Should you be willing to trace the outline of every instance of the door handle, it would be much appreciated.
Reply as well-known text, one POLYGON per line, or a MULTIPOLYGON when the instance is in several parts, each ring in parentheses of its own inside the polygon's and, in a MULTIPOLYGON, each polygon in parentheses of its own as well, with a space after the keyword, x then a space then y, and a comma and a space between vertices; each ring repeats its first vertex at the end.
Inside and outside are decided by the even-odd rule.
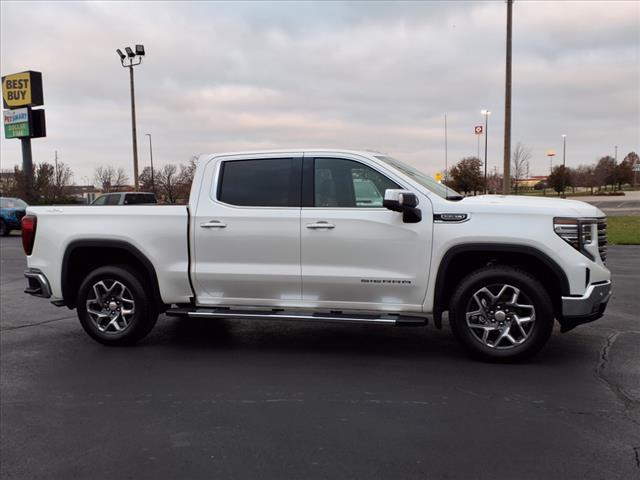
POLYGON ((202 228, 226 228, 226 224, 223 223, 217 220, 210 220, 212 221, 201 223, 200 226, 202 228))
POLYGON ((311 229, 331 229, 335 228, 335 225, 330 223, 326 221, 319 221, 316 223, 311 223, 306 225, 306 228, 311 229))

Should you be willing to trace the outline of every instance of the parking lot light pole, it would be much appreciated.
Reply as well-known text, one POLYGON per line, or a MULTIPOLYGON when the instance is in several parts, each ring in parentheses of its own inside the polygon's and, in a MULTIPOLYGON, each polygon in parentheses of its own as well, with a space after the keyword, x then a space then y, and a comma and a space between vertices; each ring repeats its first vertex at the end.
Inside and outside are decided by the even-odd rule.
POLYGON ((562 198, 566 198, 565 192, 566 170, 566 134, 562 134, 563 142, 563 162, 562 183, 562 198))
POLYGON ((152 139, 151 134, 146 133, 145 136, 148 136, 149 140, 150 158, 151 178, 152 190, 155 195, 154 169, 153 164, 152 143, 152 139))
POLYGON ((131 114, 132 124, 133 163, 134 165, 134 181, 135 191, 139 191, 138 170, 138 163, 137 140, 135 106, 134 83, 134 76, 133 67, 141 64, 145 53, 144 45, 135 45, 135 52, 129 47, 125 47, 126 55, 119 49, 116 50, 121 62, 122 66, 129 69, 130 77, 131 114))
POLYGON ((488 118, 491 113, 489 110, 481 110, 481 114, 485 116, 485 127, 484 131, 485 139, 484 165, 484 193, 487 194, 487 163, 488 141, 488 118))

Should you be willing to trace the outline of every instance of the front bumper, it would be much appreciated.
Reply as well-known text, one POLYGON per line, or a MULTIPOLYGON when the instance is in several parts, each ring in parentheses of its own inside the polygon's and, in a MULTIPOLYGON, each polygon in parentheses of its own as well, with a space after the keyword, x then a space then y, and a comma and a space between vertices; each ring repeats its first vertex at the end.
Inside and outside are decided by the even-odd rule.
POLYGON ((47 278, 39 269, 29 269, 24 272, 24 275, 27 280, 27 287, 24 292, 32 295, 44 298, 51 298, 51 288, 47 278))
POLYGON ((559 320, 562 332, 568 331, 581 324, 590 322, 601 318, 603 315, 611 295, 611 281, 605 281, 600 283, 590 285, 587 289, 584 295, 577 297, 562 297, 562 316, 559 320))

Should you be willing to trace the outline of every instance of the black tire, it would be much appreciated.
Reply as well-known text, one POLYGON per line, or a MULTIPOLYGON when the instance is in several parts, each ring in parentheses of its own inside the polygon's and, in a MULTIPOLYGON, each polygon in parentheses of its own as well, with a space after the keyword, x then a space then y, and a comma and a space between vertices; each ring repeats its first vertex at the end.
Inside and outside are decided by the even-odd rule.
POLYGON ((154 326, 158 317, 158 311, 149 293, 143 286, 145 281, 143 276, 136 270, 124 265, 99 267, 87 275, 79 289, 77 301, 77 313, 81 324, 87 334, 100 343, 107 345, 133 345, 148 334, 154 326), (88 312, 88 303, 104 292, 108 293, 101 298, 108 297, 115 300, 100 303, 94 302, 89 304, 93 312, 99 311, 102 318, 88 312), (129 315, 125 314, 125 307, 130 310, 133 300, 133 313, 129 315), (110 307, 117 303, 117 311, 110 307), (118 284, 124 286, 126 290, 120 288, 118 284), (118 302, 118 292, 122 292, 118 302), (93 285, 97 285, 97 294, 93 285), (109 294, 107 288, 113 288, 109 294), (100 330, 106 326, 106 330, 100 330))
POLYGON ((553 328, 554 318, 552 303, 548 293, 539 281, 528 273, 515 268, 503 266, 491 266, 476 271, 470 274, 461 281, 450 300, 449 318, 453 334, 472 355, 489 361, 519 361, 530 357, 539 351, 549 339, 553 328), (477 299, 492 299, 482 287, 487 287, 494 297, 503 290, 504 294, 495 301, 486 303, 494 306, 485 308, 479 304, 477 299), (516 308, 519 321, 533 317, 533 322, 522 323, 522 328, 517 324, 514 315, 516 308), (505 329, 511 337, 498 340, 505 329), (515 304, 510 302, 516 293, 516 289, 520 290, 515 304), (475 327, 470 327, 467 321, 467 312, 470 312, 470 321, 475 327), (524 308, 519 305, 524 304, 534 307, 533 311, 528 307, 524 308), (501 290, 505 284, 512 289, 501 290), (523 342, 514 344, 511 339, 523 342), (473 312, 483 312, 474 316, 473 312))
POLYGON ((9 229, 4 221, 5 220, 0 219, 0 236, 7 236, 10 234, 11 230, 12 229, 9 229))

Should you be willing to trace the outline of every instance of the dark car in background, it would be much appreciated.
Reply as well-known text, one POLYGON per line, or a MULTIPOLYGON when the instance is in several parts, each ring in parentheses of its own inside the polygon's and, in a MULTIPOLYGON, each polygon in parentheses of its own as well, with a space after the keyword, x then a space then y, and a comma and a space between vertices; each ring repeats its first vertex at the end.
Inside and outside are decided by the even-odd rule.
POLYGON ((16 230, 21 228, 21 220, 25 213, 28 204, 19 198, 5 197, 0 197, 0 236, 6 236, 10 234, 11 230, 16 230))

